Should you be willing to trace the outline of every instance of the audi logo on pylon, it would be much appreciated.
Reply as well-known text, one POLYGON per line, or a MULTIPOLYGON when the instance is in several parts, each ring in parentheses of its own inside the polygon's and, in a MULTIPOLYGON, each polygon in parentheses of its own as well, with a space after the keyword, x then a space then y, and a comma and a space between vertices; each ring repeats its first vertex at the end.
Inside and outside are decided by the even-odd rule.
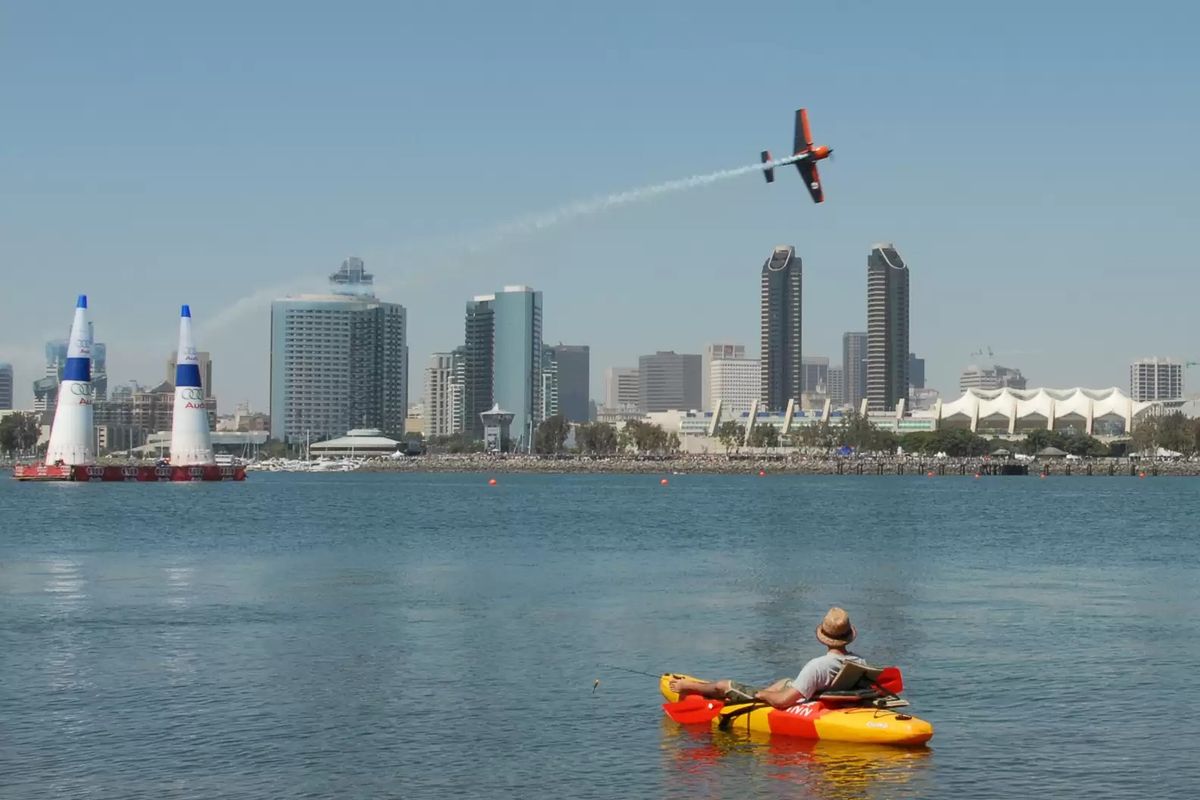
POLYGON ((84 397, 90 397, 93 393, 93 388, 90 384, 80 383, 72 383, 70 387, 71 393, 77 396, 84 397))
POLYGON ((200 401, 204 400, 203 389, 192 387, 184 387, 179 389, 179 398, 191 401, 200 401))

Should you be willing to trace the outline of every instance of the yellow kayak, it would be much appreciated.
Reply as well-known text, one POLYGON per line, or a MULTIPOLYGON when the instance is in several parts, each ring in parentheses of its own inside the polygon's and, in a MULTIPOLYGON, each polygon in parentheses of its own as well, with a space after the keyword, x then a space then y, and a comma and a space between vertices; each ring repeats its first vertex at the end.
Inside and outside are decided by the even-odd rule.
POLYGON ((923 744, 933 737, 933 726, 928 722, 897 710, 904 701, 871 696, 841 697, 825 697, 801 703, 783 710, 759 703, 729 703, 690 694, 681 700, 667 685, 674 678, 695 679, 683 674, 667 673, 660 676, 660 690, 666 701, 662 706, 670 718, 683 724, 710 724, 714 727, 820 740, 912 746, 923 744))

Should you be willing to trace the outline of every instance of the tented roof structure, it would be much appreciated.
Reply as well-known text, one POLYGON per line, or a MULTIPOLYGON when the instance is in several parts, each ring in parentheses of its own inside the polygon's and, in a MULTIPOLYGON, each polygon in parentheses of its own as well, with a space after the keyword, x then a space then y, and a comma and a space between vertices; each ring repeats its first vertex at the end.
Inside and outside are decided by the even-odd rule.
POLYGON ((1096 420, 1123 421, 1126 432, 1131 429, 1134 418, 1155 404, 1135 401, 1118 388, 1098 389, 1075 388, 1067 389, 1014 389, 1006 387, 999 389, 968 389, 959 399, 935 406, 939 428, 959 428, 999 430, 1012 434, 1037 429, 1053 429, 1071 426, 1091 434, 1096 420))

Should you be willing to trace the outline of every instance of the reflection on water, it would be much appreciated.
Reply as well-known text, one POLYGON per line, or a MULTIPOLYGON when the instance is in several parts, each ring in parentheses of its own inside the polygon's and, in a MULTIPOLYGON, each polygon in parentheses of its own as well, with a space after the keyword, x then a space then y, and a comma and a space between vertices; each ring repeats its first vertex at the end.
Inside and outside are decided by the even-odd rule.
MULTIPOLYGON (((161 642, 163 666, 176 682, 195 673, 195 653, 191 643, 194 636, 193 625, 167 625, 162 628, 161 642)), ((176 567, 163 568, 166 585, 165 601, 168 608, 179 613, 187 612, 194 605, 195 595, 193 586, 195 569, 191 567, 176 567)))
POLYGON ((178 608, 186 608, 191 605, 192 597, 191 588, 195 569, 191 567, 168 567, 163 569, 164 574, 167 584, 167 594, 166 598, 168 605, 178 608))
POLYGON ((913 779, 923 777, 931 763, 932 750, 926 747, 904 748, 879 745, 809 740, 742 731, 717 731, 705 726, 682 726, 664 717, 662 724, 662 748, 673 795, 696 797, 727 797, 737 785, 753 789, 755 794, 837 799, 845 798, 919 796, 922 782, 913 779))
MULTIPOLYGON (((88 602, 87 582, 80 565, 72 560, 55 557, 43 565, 45 578, 42 589, 49 599, 44 619, 49 626, 48 646, 45 651, 42 671, 47 689, 56 697, 90 691, 93 687, 89 674, 90 668, 86 657, 87 639, 69 620, 87 610, 88 602)), ((91 710, 77 705, 55 703, 49 710, 49 716, 64 733, 73 734, 87 729, 91 721, 91 710)))
POLYGON ((67 559, 53 559, 46 564, 46 578, 44 591, 52 596, 55 610, 65 613, 76 609, 86 600, 85 581, 78 564, 67 559))

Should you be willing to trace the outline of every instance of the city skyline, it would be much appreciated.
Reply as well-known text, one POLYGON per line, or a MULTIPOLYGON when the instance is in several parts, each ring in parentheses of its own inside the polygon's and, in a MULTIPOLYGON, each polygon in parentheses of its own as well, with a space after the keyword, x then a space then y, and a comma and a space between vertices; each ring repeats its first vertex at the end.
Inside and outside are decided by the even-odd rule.
MULTIPOLYGON (((816 361, 822 363, 823 370, 836 370, 840 372, 839 380, 843 382, 850 380, 845 368, 849 337, 861 337, 865 340, 866 333, 852 333, 848 332, 843 335, 843 364, 835 364, 828 356, 812 354, 802 356, 802 361, 806 370, 810 367, 809 362, 816 361)), ((980 367, 972 364, 958 374, 957 389, 953 387, 930 387, 935 391, 940 392, 944 397, 948 398, 956 392, 962 393, 964 385, 975 386, 986 386, 991 385, 986 378, 979 384, 973 378, 964 384, 964 376, 967 372, 976 371, 988 371, 994 369, 1004 370, 1008 368, 998 366, 994 368, 988 366, 980 367)), ((599 392, 592 388, 594 381, 589 379, 589 402, 593 402, 599 405, 603 405, 605 401, 608 381, 608 374, 613 367, 601 367, 597 364, 592 364, 588 371, 589 377, 597 370, 601 371, 602 376, 601 381, 602 388, 599 392)), ((4 380, 9 381, 11 386, 14 398, 13 409, 18 410, 41 410, 38 406, 27 404, 23 406, 15 400, 20 396, 20 376, 15 374, 11 364, 0 362, 5 368, 4 380)), ((64 349, 66 340, 48 340, 43 348, 46 355, 46 364, 43 371, 48 373, 56 360, 60 360, 57 351, 64 349)), ((710 345, 705 346, 705 359, 704 364, 706 373, 710 355, 713 348, 720 347, 731 351, 736 348, 738 353, 751 358, 758 358, 758 354, 748 351, 745 345, 737 344, 710 345)), ((106 378, 104 365, 106 348, 103 343, 95 343, 96 356, 98 356, 99 372, 102 381, 106 378)), ((362 271, 363 263, 361 259, 351 257, 342 263, 341 273, 346 273, 348 263, 357 262, 357 268, 366 278, 365 283, 370 285, 372 276, 362 271)), ((416 377, 418 392, 414 397, 423 397, 426 376, 424 369, 420 369, 416 377)), ((922 370, 919 374, 923 375, 923 371, 925 359, 910 353, 906 363, 909 370, 912 370, 914 365, 919 364, 922 370)), ((565 347, 569 349, 583 351, 585 362, 590 345, 575 346, 560 344, 556 346, 546 345, 547 352, 557 347, 565 347)), ((202 355, 205 362, 203 366, 206 384, 211 379, 212 367, 208 359, 209 355, 206 351, 202 355)), ((1180 376, 1177 383, 1186 387, 1186 383, 1183 379, 1182 370, 1183 360, 1169 357, 1163 360, 1179 364, 1180 376)), ((137 379, 122 380, 114 384, 119 387, 126 383, 141 385, 137 379)), ((1039 381, 1037 385, 1066 385, 1060 381, 1039 381)), ((706 396, 709 389, 707 375, 704 375, 702 393, 706 396)), ((337 279, 339 272, 329 276, 331 284, 338 283, 337 279)), ((172 370, 173 361, 171 356, 167 364, 168 373, 172 370)), ((1161 357, 1144 357, 1136 360, 1141 361, 1157 359, 1161 357)), ((238 406, 245 406, 245 401, 237 401, 230 404, 238 406)), ((428 357, 435 357, 443 354, 439 352, 433 352, 428 357)), ((705 407, 704 397, 697 408, 705 407)), ((1195 364, 1189 361, 1185 363, 1189 368, 1195 364)), ((463 348, 459 346, 455 352, 461 352, 463 348)), ((842 391, 849 391, 848 387, 843 387, 842 391)), ((152 380, 148 386, 156 385, 152 380)), ((923 388, 914 384, 912 388, 923 388)), ((857 403, 847 403, 857 407, 857 403)), ((874 254, 878 246, 872 250, 874 254)), ((972 357, 979 353, 971 353, 972 357)), ((635 367, 633 371, 635 375, 637 371, 635 367)), ((1115 384, 1113 388, 1121 388, 1115 384)), ((223 414, 230 412, 222 410, 223 414)), ((988 353, 992 354, 989 346, 988 353)), ((1021 384, 1025 382, 1022 377, 1021 384)))

